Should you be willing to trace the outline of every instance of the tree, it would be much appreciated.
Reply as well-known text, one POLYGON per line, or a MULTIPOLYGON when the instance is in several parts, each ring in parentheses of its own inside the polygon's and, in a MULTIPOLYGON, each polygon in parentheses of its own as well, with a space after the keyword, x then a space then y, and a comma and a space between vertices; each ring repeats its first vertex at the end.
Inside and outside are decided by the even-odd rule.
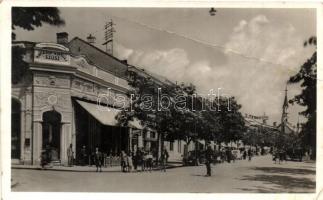
POLYGON ((133 89, 127 94, 131 99, 129 108, 124 109, 117 117, 120 125, 127 126, 128 122, 136 118, 140 120, 144 126, 154 130, 158 132, 162 143, 162 149, 164 140, 172 141, 177 140, 184 140, 188 146, 191 141, 197 141, 197 139, 203 139, 207 141, 212 141, 216 140, 220 142, 225 141, 225 142, 236 141, 242 138, 242 135, 245 130, 244 120, 240 111, 241 105, 239 105, 233 97, 229 98, 209 99, 197 96, 195 92, 195 86, 191 84, 187 85, 183 83, 179 85, 171 84, 166 84, 158 85, 149 77, 144 77, 134 73, 130 75, 129 84, 133 89), (169 98, 166 102, 160 101, 160 92, 169 98), (159 110, 160 106, 165 107, 166 104, 168 109, 159 110))
MULTIPOLYGON (((311 158, 315 160, 316 154, 316 97, 317 69, 317 52, 315 51, 312 55, 300 68, 299 72, 293 76, 289 78, 289 83, 295 84, 296 83, 301 83, 302 90, 300 94, 296 95, 293 99, 289 100, 291 104, 296 103, 307 108, 299 114, 301 114, 308 120, 302 124, 302 128, 300 133, 302 140, 303 146, 308 149, 312 150, 311 158)), ((304 44, 304 48, 308 45, 314 45, 316 48, 316 37, 310 37, 304 44)))
POLYGON ((243 134, 246 130, 244 119, 240 111, 239 110, 241 109, 241 105, 237 103, 237 102, 234 97, 230 97, 232 98, 229 98, 229 104, 230 108, 228 108, 228 99, 222 97, 219 101, 220 106, 219 117, 219 121, 221 125, 220 128, 220 133, 221 133, 218 138, 218 141, 228 143, 232 141, 236 141, 242 139, 243 135, 243 134))
MULTIPOLYGON (((60 17, 60 12, 58 8, 52 7, 13 7, 12 10, 12 30, 15 30, 15 27, 20 27, 29 31, 33 30, 37 27, 43 26, 43 22, 48 24, 57 26, 64 25, 65 21, 60 17)), ((15 40, 16 36, 14 32, 12 34, 12 39, 15 40)))
POLYGON ((158 136, 161 141, 161 151, 163 148, 163 143, 168 135, 176 132, 176 126, 177 124, 173 117, 175 112, 174 105, 175 104, 174 100, 179 91, 176 85, 172 85, 166 84, 159 85, 155 82, 150 77, 146 77, 138 75, 137 73, 133 73, 129 80, 129 84, 133 89, 128 91, 128 96, 131 100, 129 107, 124 109, 120 113, 117 117, 118 122, 122 126, 126 126, 130 120, 136 119, 140 120, 143 126, 150 129, 154 130, 158 132, 158 136), (165 96, 165 98, 161 98, 161 96, 165 96))
MULTIPOLYGON (((29 31, 33 30, 37 27, 40 27, 44 23, 57 26, 63 25, 65 24, 64 20, 59 16, 60 12, 58 8, 34 7, 12 7, 12 30, 14 31, 16 27, 20 27, 29 31)), ((12 84, 16 84, 19 82, 26 72, 28 67, 27 63, 23 59, 25 53, 25 49, 24 49, 19 46, 12 46, 12 84)), ((16 34, 12 31, 12 40, 16 40, 16 34)))

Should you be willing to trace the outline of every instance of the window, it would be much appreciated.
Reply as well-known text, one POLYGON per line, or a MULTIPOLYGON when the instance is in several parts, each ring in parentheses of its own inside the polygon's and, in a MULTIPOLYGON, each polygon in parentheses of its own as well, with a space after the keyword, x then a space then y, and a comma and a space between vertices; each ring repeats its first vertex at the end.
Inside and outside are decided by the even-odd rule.
POLYGON ((170 142, 170 151, 173 151, 174 149, 174 142, 170 142))
POLYGON ((154 132, 150 132, 151 136, 149 137, 153 138, 156 138, 156 133, 154 132))

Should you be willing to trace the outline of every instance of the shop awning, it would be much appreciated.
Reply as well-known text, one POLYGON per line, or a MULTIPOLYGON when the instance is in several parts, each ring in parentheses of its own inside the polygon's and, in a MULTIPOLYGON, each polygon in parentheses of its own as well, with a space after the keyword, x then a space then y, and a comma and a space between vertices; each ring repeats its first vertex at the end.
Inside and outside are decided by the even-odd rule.
MULTIPOLYGON (((103 125, 113 126, 117 126, 118 122, 117 123, 116 116, 122 111, 117 109, 116 109, 105 106, 103 106, 96 104, 86 102, 78 100, 76 100, 84 109, 103 125)), ((129 127, 139 129, 143 129, 143 128, 140 124, 139 120, 135 119, 135 120, 129 122, 129 127)))

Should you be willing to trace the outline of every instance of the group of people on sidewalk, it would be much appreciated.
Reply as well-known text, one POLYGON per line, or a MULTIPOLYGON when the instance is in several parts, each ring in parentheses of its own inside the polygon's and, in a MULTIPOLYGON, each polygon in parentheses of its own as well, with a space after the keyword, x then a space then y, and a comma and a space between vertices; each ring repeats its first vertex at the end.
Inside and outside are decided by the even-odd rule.
POLYGON ((276 164, 277 162, 278 159, 278 164, 280 164, 284 161, 287 162, 287 152, 283 149, 274 149, 272 153, 274 163, 276 164))
MULTIPOLYGON (((163 151, 162 151, 159 158, 157 160, 157 155, 150 151, 146 151, 138 147, 135 152, 130 152, 126 153, 125 151, 121 151, 119 156, 120 160, 121 171, 124 172, 148 171, 151 172, 154 168, 158 167, 165 172, 169 155, 165 147, 163 151)), ((102 165, 108 166, 106 165, 112 166, 112 161, 114 157, 110 154, 106 159, 104 155, 97 146, 94 151, 89 157, 87 154, 86 148, 87 147, 83 146, 80 152, 80 156, 78 164, 82 166, 86 165, 89 158, 90 163, 88 164, 94 163, 96 167, 96 172, 102 172, 102 165)), ((71 168, 75 164, 75 160, 73 148, 72 144, 70 144, 67 150, 67 159, 68 161, 67 165, 71 168)), ((50 152, 45 149, 42 153, 41 158, 41 164, 42 168, 51 162, 50 152)))
MULTIPOLYGON (((160 161, 160 169, 164 171, 166 171, 167 160, 168 160, 169 155, 166 149, 163 150, 159 159, 157 160, 152 151, 145 151, 142 149, 138 149, 134 152, 130 152, 126 153, 125 151, 121 151, 120 157, 120 161, 121 171, 124 172, 128 172, 147 171, 151 172, 155 166, 158 166, 158 161, 160 161)), ((98 148, 97 147, 94 156, 94 160, 96 167, 96 171, 98 172, 102 172, 103 158, 102 153, 100 152, 98 148)))
POLYGON ((163 150, 159 159, 157 161, 156 156, 156 154, 153 154, 152 151, 145 151, 142 149, 138 148, 135 152, 131 152, 125 153, 125 151, 121 151, 121 171, 124 172, 135 172, 139 171, 144 172, 142 171, 147 171, 151 172, 157 165, 158 167, 158 161, 160 162, 160 166, 161 170, 166 171, 166 167, 169 155, 166 149, 163 150))
POLYGON ((250 148, 248 149, 237 149, 239 150, 233 149, 233 150, 229 148, 223 148, 215 153, 217 158, 216 157, 217 162, 221 162, 222 164, 225 160, 226 161, 229 163, 232 161, 233 162, 235 162, 235 160, 244 160, 248 159, 248 161, 251 161, 252 157, 253 157, 254 153, 250 148))

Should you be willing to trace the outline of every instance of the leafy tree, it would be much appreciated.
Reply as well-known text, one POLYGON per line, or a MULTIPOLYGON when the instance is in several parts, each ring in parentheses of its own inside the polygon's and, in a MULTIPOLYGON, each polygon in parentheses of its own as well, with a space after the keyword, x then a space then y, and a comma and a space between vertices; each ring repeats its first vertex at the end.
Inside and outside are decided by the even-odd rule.
MULTIPOLYGON (((308 120, 302 124, 301 135, 303 146, 308 149, 312 150, 311 158, 315 160, 316 154, 316 97, 317 69, 317 52, 315 51, 312 55, 300 68, 299 72, 293 76, 289 78, 289 83, 300 83, 302 88, 301 93, 297 95, 292 99, 290 101, 291 104, 296 103, 307 108, 299 114, 301 114, 308 120)), ((314 45, 316 48, 316 37, 310 37, 304 44, 304 48, 308 45, 314 45)))
MULTIPOLYGON (((58 26, 63 25, 65 24, 64 20, 60 17, 60 12, 58 8, 52 7, 13 7, 12 10, 12 30, 15 30, 15 27, 20 27, 29 31, 33 30, 37 27, 40 27, 45 23, 52 25, 58 26)), ((12 39, 15 40, 16 35, 13 31, 12 35, 12 39)))
POLYGON ((141 76, 134 72, 129 81, 129 85, 133 88, 128 95, 132 99, 130 103, 131 110, 125 109, 116 117, 120 124, 126 126, 129 121, 137 118, 142 122, 144 126, 157 131, 162 143, 161 150, 163 147, 163 141, 166 140, 170 141, 179 140, 185 141, 187 145, 198 139, 203 139, 207 141, 212 141, 216 140, 220 142, 224 141, 228 142, 238 140, 242 138, 242 133, 245 131, 244 120, 239 110, 241 107, 234 98, 230 98, 230 110, 228 110, 228 99, 222 98, 213 100, 195 96, 195 87, 191 85, 180 84, 180 85, 165 84, 159 85, 150 78, 141 76), (170 101, 166 102, 160 101, 158 91, 159 87, 163 95, 167 95, 170 101), (168 105, 168 109, 158 110, 159 104, 168 105), (218 108, 218 103, 221 110, 214 110, 214 107, 218 108), (147 103, 150 104, 150 108, 146 109, 147 103), (178 97, 182 97, 180 105, 178 97))
MULTIPOLYGON (((12 30, 14 31, 16 27, 20 27, 29 31, 33 30, 37 27, 40 27, 44 23, 57 26, 65 24, 64 20, 60 18, 60 11, 56 8, 50 7, 52 8, 40 7, 12 7, 12 30)), ((12 83, 17 84, 21 79, 27 70, 27 63, 22 59, 25 53, 25 49, 15 45, 12 49, 12 83)), ((12 40, 16 40, 16 34, 12 31, 12 40)))
POLYGON ((17 84, 22 78, 26 72, 27 70, 27 63, 24 61, 23 56, 25 53, 25 49, 22 48, 17 46, 13 46, 15 47, 12 47, 12 84, 17 84))
POLYGON ((174 106, 174 99, 178 91, 175 85, 166 85, 168 84, 159 85, 149 77, 145 77, 134 73, 129 81, 129 84, 133 89, 129 91, 128 95, 131 99, 130 108, 124 109, 117 117, 119 124, 123 126, 127 125, 129 121, 135 118, 139 119, 144 126, 158 132, 158 136, 162 143, 161 147, 163 150, 163 142, 169 134, 176 132, 176 124, 172 115, 175 111, 174 106), (160 99, 162 95, 166 96, 168 99, 168 101, 160 99))
POLYGON ((220 111, 218 111, 219 115, 219 121, 221 125, 220 128, 220 133, 221 133, 218 138, 218 141, 228 143, 232 141, 236 141, 242 139, 243 135, 243 134, 246 130, 244 119, 240 111, 239 110, 241 109, 241 105, 237 103, 237 102, 234 97, 231 97, 229 103, 229 109, 228 106, 228 99, 222 98, 219 101, 220 107, 220 111))

